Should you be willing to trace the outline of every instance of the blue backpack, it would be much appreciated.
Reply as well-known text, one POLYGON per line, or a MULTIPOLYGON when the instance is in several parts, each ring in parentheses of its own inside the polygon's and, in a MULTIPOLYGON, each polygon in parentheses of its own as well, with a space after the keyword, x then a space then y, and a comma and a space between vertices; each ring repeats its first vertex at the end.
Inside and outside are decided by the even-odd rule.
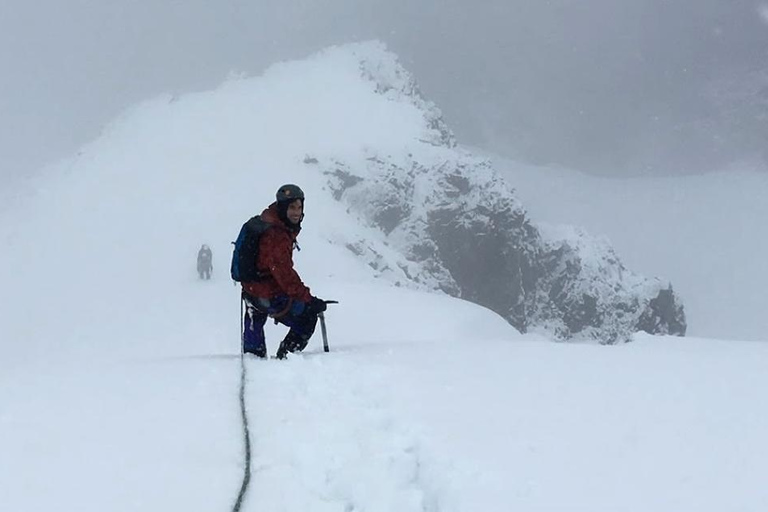
POLYGON ((259 251, 259 244, 260 236, 273 225, 264 221, 257 215, 248 220, 242 227, 235 242, 232 242, 234 247, 231 265, 231 276, 234 281, 241 282, 255 282, 261 280, 268 276, 258 271, 257 266, 259 251))

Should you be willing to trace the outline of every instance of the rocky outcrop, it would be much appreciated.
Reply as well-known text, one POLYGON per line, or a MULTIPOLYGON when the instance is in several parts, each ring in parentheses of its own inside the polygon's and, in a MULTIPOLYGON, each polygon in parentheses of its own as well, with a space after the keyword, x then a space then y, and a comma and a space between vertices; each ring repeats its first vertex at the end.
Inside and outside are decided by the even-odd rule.
POLYGON ((496 311, 522 332, 540 331, 559 339, 587 338, 610 344, 627 340, 633 332, 643 330, 650 333, 685 335, 685 314, 678 296, 659 280, 640 276, 625 268, 607 241, 591 237, 582 230, 573 227, 557 228, 538 226, 531 221, 507 184, 494 173, 489 163, 457 150, 445 149, 445 159, 439 164, 426 164, 409 157, 403 163, 379 157, 367 158, 364 173, 339 160, 322 165, 332 194, 365 224, 383 237, 385 247, 377 247, 376 237, 348 242, 347 246, 385 276, 392 278, 401 285, 431 288, 477 303, 496 311))
POLYGON ((394 101, 407 103, 423 112, 423 136, 397 154, 382 154, 369 147, 359 159, 321 159, 308 155, 304 163, 317 167, 326 177, 328 190, 372 235, 344 241, 345 246, 367 262, 381 276, 392 280, 398 285, 434 289, 474 302, 496 311, 520 331, 541 331, 558 339, 590 338, 607 344, 628 340, 633 332, 641 330, 654 334, 686 334, 685 314, 679 297, 658 279, 640 276, 625 268, 608 241, 592 237, 579 228, 540 226, 531 221, 512 188, 494 171, 490 162, 457 148, 454 137, 435 106, 422 97, 412 78, 382 46, 375 44, 353 48, 360 59, 361 76, 370 82, 372 90, 394 101))

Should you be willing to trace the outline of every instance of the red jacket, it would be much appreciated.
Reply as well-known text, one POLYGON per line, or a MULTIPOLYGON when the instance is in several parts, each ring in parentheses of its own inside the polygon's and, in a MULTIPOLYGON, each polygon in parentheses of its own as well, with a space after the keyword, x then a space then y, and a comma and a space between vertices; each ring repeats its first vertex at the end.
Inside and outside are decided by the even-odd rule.
POLYGON ((278 216, 276 202, 262 212, 261 219, 273 225, 260 236, 257 266, 258 270, 268 277, 257 282, 241 283, 244 291, 254 297, 272 298, 281 295, 286 295, 292 299, 307 302, 311 299, 310 290, 302 281, 298 274, 294 269, 292 255, 298 231, 292 231, 278 216))

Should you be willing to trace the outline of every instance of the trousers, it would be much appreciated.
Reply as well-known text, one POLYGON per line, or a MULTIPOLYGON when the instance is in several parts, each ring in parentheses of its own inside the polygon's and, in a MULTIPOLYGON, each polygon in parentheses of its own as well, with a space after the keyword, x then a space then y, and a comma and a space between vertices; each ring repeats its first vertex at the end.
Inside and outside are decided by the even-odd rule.
POLYGON ((245 307, 245 313, 242 336, 244 352, 257 354, 263 358, 266 354, 266 342, 264 328, 267 319, 271 316, 279 323, 290 328, 278 349, 278 355, 288 352, 299 352, 305 349, 315 330, 318 318, 317 314, 308 310, 305 303, 298 301, 293 301, 287 296, 278 296, 271 298, 257 298, 243 292, 242 297, 245 307))

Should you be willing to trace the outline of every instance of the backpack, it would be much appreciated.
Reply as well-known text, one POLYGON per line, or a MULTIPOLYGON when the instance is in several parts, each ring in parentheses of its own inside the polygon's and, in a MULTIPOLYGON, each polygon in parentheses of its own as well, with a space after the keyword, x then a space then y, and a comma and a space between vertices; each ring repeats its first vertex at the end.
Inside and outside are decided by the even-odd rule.
POLYGON ((258 215, 248 220, 242 227, 235 242, 232 242, 234 247, 231 265, 231 277, 234 281, 241 282, 256 282, 267 276, 258 271, 257 266, 259 251, 259 244, 260 236, 273 225, 265 221, 258 215))

